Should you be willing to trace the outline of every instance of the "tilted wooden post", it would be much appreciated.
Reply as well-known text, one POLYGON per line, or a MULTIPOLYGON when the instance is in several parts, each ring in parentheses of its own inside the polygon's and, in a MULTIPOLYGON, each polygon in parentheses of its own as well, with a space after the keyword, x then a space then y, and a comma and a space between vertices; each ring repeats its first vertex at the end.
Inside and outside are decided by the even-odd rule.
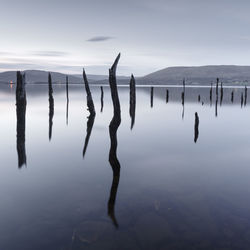
POLYGON ((87 124, 87 132, 84 145, 83 152, 83 157, 84 159, 84 155, 85 156, 88 144, 91 134, 95 119, 95 114, 96 116, 95 110, 94 103, 93 101, 91 92, 89 86, 86 74, 84 68, 83 70, 83 77, 85 85, 85 89, 87 94, 87 106, 90 113, 89 117, 86 119, 88 119, 87 124))
POLYGON ((108 203, 108 214, 112 220, 115 227, 118 227, 118 223, 115 216, 115 206, 116 196, 118 188, 120 175, 120 165, 119 161, 117 157, 117 132, 119 125, 120 127, 121 119, 121 115, 120 104, 117 87, 116 76, 116 69, 120 58, 120 54, 119 54, 116 59, 114 63, 109 71, 109 83, 110 87, 113 106, 113 117, 109 125, 110 145, 109 157, 109 161, 112 168, 113 174, 112 187, 111 185, 110 195, 108 203))
POLYGON ((95 110, 94 103, 93 101, 91 92, 89 86, 86 74, 84 68, 83 70, 83 77, 85 85, 85 89, 87 94, 87 106, 89 111, 91 115, 95 115, 95 110))

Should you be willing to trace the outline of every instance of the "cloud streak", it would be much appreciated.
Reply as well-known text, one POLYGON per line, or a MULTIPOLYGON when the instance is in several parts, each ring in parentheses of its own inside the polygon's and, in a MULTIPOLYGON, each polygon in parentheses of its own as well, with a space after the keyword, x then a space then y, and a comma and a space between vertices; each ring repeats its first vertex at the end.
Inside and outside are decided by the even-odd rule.
POLYGON ((30 53, 33 54, 31 55, 46 57, 62 57, 68 55, 68 53, 67 52, 59 51, 34 51, 30 53))
POLYGON ((85 41, 92 42, 101 42, 109 40, 114 39, 114 37, 108 36, 97 36, 93 37, 85 41))

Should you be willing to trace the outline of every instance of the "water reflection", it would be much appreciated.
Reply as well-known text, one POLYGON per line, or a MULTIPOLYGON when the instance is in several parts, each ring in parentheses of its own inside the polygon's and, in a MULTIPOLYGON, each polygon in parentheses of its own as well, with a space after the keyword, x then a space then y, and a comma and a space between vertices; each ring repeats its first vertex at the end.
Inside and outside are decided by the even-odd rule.
POLYGON ((115 204, 118 187, 119 183, 120 175, 120 165, 119 161, 117 157, 117 132, 119 125, 120 127, 121 120, 121 116, 120 103, 117 89, 116 78, 116 71, 117 65, 120 57, 120 53, 109 71, 109 80, 113 105, 113 117, 109 125, 110 144, 109 159, 110 164, 113 172, 113 177, 108 204, 108 214, 112 220, 115 227, 118 227, 118 223, 115 214, 115 204))
POLYGON ((199 117, 197 112, 195 112, 195 118, 194 133, 194 142, 196 143, 198 139, 199 133, 199 117))
POLYGON ((17 143, 18 163, 18 167, 20 168, 25 164, 26 166, 26 159, 25 138, 25 129, 26 109, 26 104, 27 104, 26 100, 25 79, 25 74, 21 74, 20 70, 17 73, 16 94, 16 112, 17 124, 16 129, 17 133, 16 138, 17 136, 17 143))
POLYGON ((54 115, 54 104, 53 91, 51 75, 49 72, 48 77, 48 86, 49 102, 49 140, 51 140, 52 136, 53 117, 54 115))
POLYGON ((131 131, 134 125, 135 119, 136 100, 136 93, 135 80, 133 75, 131 76, 130 85, 130 106, 129 111, 131 119, 131 131))

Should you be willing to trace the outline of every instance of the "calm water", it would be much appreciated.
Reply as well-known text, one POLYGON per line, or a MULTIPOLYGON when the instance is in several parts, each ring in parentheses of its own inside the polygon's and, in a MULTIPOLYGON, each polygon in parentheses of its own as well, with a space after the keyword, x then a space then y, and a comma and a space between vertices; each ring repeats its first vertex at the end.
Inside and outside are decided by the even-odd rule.
POLYGON ((27 86, 27 100, 24 142, 24 127, 21 120, 17 123, 15 88, 5 85, 0 87, 0 201, 0 250, 21 250, 128 249, 250 249, 250 103, 241 103, 241 94, 244 88, 234 89, 234 102, 230 102, 232 89, 224 88, 223 99, 218 98, 216 111, 215 89, 211 104, 209 98, 209 88, 186 88, 184 106, 181 100, 182 88, 173 87, 169 88, 169 100, 166 104, 166 88, 154 88, 153 100, 150 95, 152 89, 144 87, 137 87, 135 121, 132 131, 129 111, 129 89, 123 86, 118 88, 121 105, 121 123, 117 131, 117 156, 113 150, 111 157, 120 163, 120 173, 109 163, 110 145, 109 125, 113 115, 113 109, 109 87, 104 87, 104 105, 101 113, 100 87, 91 87, 97 113, 94 119, 88 119, 84 86, 69 86, 68 119, 65 86, 54 86, 54 115, 49 118, 48 85, 27 86), (195 124, 195 112, 198 113, 199 124, 195 124), (199 93, 201 100, 197 102, 199 93))

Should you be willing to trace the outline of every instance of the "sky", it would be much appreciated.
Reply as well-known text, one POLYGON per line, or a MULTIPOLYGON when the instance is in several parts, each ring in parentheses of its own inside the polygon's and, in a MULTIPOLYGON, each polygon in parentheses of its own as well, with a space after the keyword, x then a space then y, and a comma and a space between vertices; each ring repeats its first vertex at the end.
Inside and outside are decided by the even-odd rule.
POLYGON ((0 0, 0 71, 34 69, 56 71, 71 74, 81 74, 83 66, 88 74, 108 74, 108 70, 119 52, 121 52, 121 57, 117 71, 119 75, 128 75, 132 73, 137 76, 142 76, 163 68, 173 66, 228 65, 250 65, 250 1, 245 0, 122 0, 5 0, 0 0))

